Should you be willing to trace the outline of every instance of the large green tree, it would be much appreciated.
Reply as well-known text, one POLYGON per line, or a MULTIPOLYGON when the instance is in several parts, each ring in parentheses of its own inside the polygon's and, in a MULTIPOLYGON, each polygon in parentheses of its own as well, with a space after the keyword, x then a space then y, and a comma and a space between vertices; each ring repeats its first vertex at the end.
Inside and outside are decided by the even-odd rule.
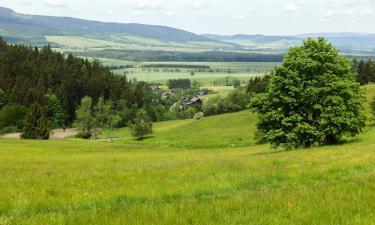
POLYGON ((286 56, 282 65, 274 69, 267 93, 260 95, 252 101, 252 108, 261 115, 258 125, 259 131, 264 134, 265 139, 275 147, 281 146, 286 148, 309 147, 315 145, 335 144, 341 141, 347 136, 354 136, 362 131, 365 125, 365 116, 363 108, 364 96, 351 70, 351 63, 347 58, 339 56, 338 51, 322 37, 318 39, 308 39, 300 46, 291 48, 286 56))
POLYGON ((49 139, 50 132, 47 118, 46 111, 42 105, 35 103, 37 104, 32 104, 25 118, 24 124, 23 131, 21 135, 21 138, 26 139, 42 139, 44 140, 49 139))

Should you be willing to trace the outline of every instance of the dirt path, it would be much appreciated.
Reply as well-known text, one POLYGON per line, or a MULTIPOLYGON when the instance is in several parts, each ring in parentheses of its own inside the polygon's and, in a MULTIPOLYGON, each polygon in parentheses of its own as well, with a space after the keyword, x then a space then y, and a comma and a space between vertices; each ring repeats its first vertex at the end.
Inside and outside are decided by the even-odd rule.
MULTIPOLYGON (((55 129, 57 130, 53 130, 50 135, 50 139, 56 139, 54 140, 61 139, 66 139, 64 138, 74 137, 78 132, 74 129, 66 129, 64 132, 63 129, 55 129)), ((20 134, 22 133, 11 133, 7 134, 0 136, 1 138, 10 139, 20 139, 20 134)))

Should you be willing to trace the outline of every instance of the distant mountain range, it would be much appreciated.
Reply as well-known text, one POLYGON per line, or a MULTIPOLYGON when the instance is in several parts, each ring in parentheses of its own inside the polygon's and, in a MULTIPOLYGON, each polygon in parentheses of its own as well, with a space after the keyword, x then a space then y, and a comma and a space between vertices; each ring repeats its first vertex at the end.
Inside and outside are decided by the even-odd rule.
POLYGON ((7 8, 0 7, 0 36, 4 37, 7 41, 14 43, 20 43, 40 46, 49 43, 54 47, 67 51, 98 51, 112 49, 117 51, 121 50, 162 51, 185 52, 196 53, 214 51, 257 52, 280 53, 284 52, 290 47, 300 44, 306 37, 325 37, 344 52, 348 54, 375 54, 375 34, 343 33, 325 33, 282 36, 256 35, 246 35, 242 34, 229 36, 210 34, 198 35, 191 32, 165 26, 159 26, 129 23, 109 23, 64 17, 40 16, 21 14, 7 8))

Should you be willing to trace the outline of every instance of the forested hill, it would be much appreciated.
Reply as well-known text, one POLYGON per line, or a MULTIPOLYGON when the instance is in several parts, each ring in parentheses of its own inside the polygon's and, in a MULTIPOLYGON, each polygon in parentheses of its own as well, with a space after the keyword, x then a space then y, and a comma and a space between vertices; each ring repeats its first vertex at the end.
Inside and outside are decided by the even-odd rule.
POLYGON ((51 35, 88 35, 111 34, 115 34, 132 35, 167 41, 206 41, 210 39, 186 31, 174 28, 163 26, 148 25, 131 23, 109 23, 85 20, 75 18, 29 15, 17 13, 10 9, 0 7, 0 26, 1 30, 0 35, 15 39, 23 39, 27 38, 42 39, 46 36, 51 35))
POLYGON ((5 92, 7 104, 20 104, 27 107, 34 103, 41 103, 45 94, 50 91, 57 96, 60 100, 67 118, 67 123, 72 122, 75 115, 75 111, 81 100, 85 95, 97 100, 101 95, 106 99, 118 100, 119 99, 125 99, 131 106, 138 99, 127 81, 126 77, 116 76, 98 62, 92 62, 70 55, 66 57, 60 53, 52 51, 48 46, 41 49, 27 47, 18 45, 10 46, 0 38, 0 88, 5 92))

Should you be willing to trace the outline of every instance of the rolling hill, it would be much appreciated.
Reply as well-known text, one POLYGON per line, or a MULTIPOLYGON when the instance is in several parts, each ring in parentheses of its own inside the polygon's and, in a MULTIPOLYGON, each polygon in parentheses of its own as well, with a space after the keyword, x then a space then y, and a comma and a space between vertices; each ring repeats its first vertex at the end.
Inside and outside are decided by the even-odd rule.
POLYGON ((224 42, 243 46, 246 49, 252 50, 256 49, 285 50, 293 46, 301 44, 303 40, 309 37, 325 37, 337 47, 343 51, 349 53, 373 53, 375 49, 375 34, 347 33, 312 33, 310 34, 306 34, 287 36, 277 36, 255 35, 247 35, 241 34, 228 36, 220 35, 206 34, 202 36, 224 42))
POLYGON ((32 15, 21 14, 7 8, 0 7, 0 36, 4 37, 8 42, 40 46, 48 44, 64 52, 84 53, 93 56, 100 56, 109 50, 115 53, 121 52, 140 51, 146 54, 153 52, 165 52, 169 54, 177 52, 190 53, 223 52, 250 53, 285 53, 289 47, 299 45, 306 37, 325 37, 346 54, 357 55, 375 55, 375 34, 343 33, 323 33, 286 36, 248 35, 242 34, 227 36, 223 35, 207 34, 200 35, 190 32, 170 27, 130 23, 112 23, 93 21, 67 17, 59 17, 32 15))

